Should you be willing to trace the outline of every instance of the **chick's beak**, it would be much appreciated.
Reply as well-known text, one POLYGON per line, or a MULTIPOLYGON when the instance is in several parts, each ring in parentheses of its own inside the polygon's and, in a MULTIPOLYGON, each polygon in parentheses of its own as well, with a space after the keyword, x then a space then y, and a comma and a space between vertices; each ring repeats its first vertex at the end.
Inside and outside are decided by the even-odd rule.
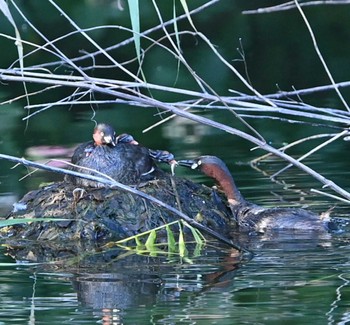
POLYGON ((198 163, 194 160, 180 160, 176 162, 178 163, 178 165, 190 168, 192 169, 196 169, 198 167, 198 163))
POLYGON ((104 136, 104 138, 103 138, 105 142, 105 143, 110 144, 114 146, 116 145, 116 143, 114 137, 110 136, 104 136))

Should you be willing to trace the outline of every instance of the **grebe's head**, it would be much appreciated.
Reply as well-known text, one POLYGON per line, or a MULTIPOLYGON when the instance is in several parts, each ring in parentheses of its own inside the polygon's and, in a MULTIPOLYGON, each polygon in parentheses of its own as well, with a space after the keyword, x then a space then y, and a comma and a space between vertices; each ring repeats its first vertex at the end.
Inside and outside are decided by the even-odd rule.
POLYGON ((196 169, 206 173, 205 170, 209 168, 210 169, 217 169, 215 168, 223 169, 227 169, 227 168, 224 162, 219 158, 215 156, 205 155, 206 156, 201 156, 197 158, 190 160, 182 160, 178 161, 178 165, 188 167, 192 169, 196 169))
POLYGON ((202 156, 192 160, 182 160, 178 161, 179 165, 199 170, 207 176, 213 178, 216 182, 223 190, 230 204, 234 205, 244 201, 244 199, 235 185, 234 181, 230 172, 224 162, 219 158, 215 156, 202 156))
POLYGON ((124 133, 119 135, 116 138, 116 142, 119 143, 126 143, 136 145, 140 144, 133 138, 133 136, 129 134, 124 133))
POLYGON ((214 179, 220 183, 224 181, 231 181, 232 177, 230 172, 225 164, 219 157, 213 156, 205 155, 207 156, 201 156, 195 159, 191 160, 181 160, 177 162, 181 166, 190 167, 188 168, 199 170, 208 176, 214 179))
POLYGON ((99 123, 95 128, 93 134, 93 138, 96 145, 100 145, 109 144, 113 146, 117 145, 116 144, 116 135, 114 129, 111 125, 103 123, 99 123))

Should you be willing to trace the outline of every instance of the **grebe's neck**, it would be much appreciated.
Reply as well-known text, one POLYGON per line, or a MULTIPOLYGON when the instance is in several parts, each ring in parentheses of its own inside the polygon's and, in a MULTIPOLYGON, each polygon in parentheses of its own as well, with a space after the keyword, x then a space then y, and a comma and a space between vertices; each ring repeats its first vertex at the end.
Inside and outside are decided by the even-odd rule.
POLYGON ((240 192, 236 186, 232 176, 230 172, 224 162, 220 159, 214 156, 204 156, 201 160, 202 163, 200 167, 201 171, 211 178, 215 179, 219 186, 221 187, 225 194, 229 203, 232 205, 236 205, 245 201, 243 197, 240 192))

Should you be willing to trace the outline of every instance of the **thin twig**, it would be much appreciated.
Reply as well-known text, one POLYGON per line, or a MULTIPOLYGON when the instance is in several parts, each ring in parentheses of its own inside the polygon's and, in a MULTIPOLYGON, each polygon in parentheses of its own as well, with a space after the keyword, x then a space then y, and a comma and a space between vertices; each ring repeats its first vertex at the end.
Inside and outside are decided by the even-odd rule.
POLYGON ((310 35, 316 52, 333 86, 345 108, 350 112, 350 108, 346 102, 340 91, 336 86, 335 88, 335 82, 331 73, 327 65, 319 48, 317 43, 316 38, 310 25, 305 14, 299 4, 298 0, 295 0, 295 4, 301 15, 306 25, 310 35))
MULTIPOLYGON (((141 81, 137 76, 121 65, 108 53, 98 44, 86 33, 77 25, 75 21, 70 18, 63 10, 60 6, 57 5, 54 1, 50 0, 49 1, 69 22, 76 30, 80 32, 80 35, 84 36, 90 43, 94 46, 107 58, 120 69, 128 75, 132 77, 134 80, 141 81)), ((72 62, 71 60, 71 64, 75 64, 72 62)))
MULTIPOLYGON (((349 130, 344 130, 344 131, 336 135, 330 139, 326 141, 318 146, 317 146, 296 160, 301 161, 322 148, 334 141, 348 134, 349 134, 349 130)), ((272 179, 275 178, 283 172, 293 166, 293 164, 290 164, 285 167, 271 176, 272 179)))
MULTIPOLYGON (((220 101, 225 103, 226 105, 219 106, 211 104, 210 108, 218 108, 227 109, 227 105, 231 108, 235 105, 235 110, 240 110, 249 108, 253 110, 255 109, 260 111, 265 110, 273 111, 279 113, 297 115, 308 117, 313 119, 318 118, 338 123, 349 124, 350 120, 349 112, 327 108, 317 108, 298 103, 275 102, 280 107, 272 107, 260 104, 241 101, 231 97, 220 97, 220 101), (292 110, 281 109, 284 107, 296 108, 292 110), (325 115, 315 115, 314 110, 325 115), (328 117, 328 115, 338 116, 339 118, 328 117), (312 114, 306 113, 311 110, 312 114)), ((83 77, 76 76, 56 75, 43 73, 29 72, 24 72, 24 77, 21 76, 19 71, 15 70, 0 69, 0 80, 7 81, 22 81, 22 77, 27 82, 33 82, 47 84, 59 84, 62 86, 74 86, 87 88, 83 77), (35 78, 27 78, 32 75, 35 78)), ((195 97, 196 102, 200 97, 204 100, 218 102, 218 95, 213 95, 208 93, 204 93, 183 89, 150 84, 130 82, 100 78, 90 78, 96 84, 107 86, 115 85, 117 87, 122 87, 130 91, 130 88, 146 88, 181 94, 187 96, 195 97)), ((171 104, 181 107, 181 102, 171 104)), ((140 106, 146 104, 135 101, 140 106)), ((190 102, 186 100, 185 105, 189 106, 190 102)), ((203 108, 209 108, 207 103, 203 108)))
MULTIPOLYGON (((134 42, 134 38, 131 37, 119 43, 103 49, 106 53, 120 48, 134 42)), ((195 14, 199 13, 208 8, 214 5, 221 0, 212 0, 190 11, 191 16, 195 14)), ((82 61, 94 56, 94 57, 103 53, 99 49, 97 51, 71 59, 72 62, 82 61)), ((141 33, 142 38, 143 37, 161 29, 163 25, 160 24, 147 30, 141 33)), ((175 21, 179 21, 187 18, 187 14, 182 14, 175 19, 171 19, 164 23, 164 26, 172 25, 175 21)), ((63 61, 56 61, 38 65, 33 67, 47 67, 60 65, 66 62, 62 60, 63 61)))
POLYGON ((26 16, 20 9, 17 5, 13 0, 11 0, 12 5, 16 8, 17 11, 30 27, 48 44, 55 50, 58 55, 64 62, 69 64, 71 66, 83 76, 87 80, 89 79, 88 75, 87 75, 73 62, 58 48, 53 43, 48 40, 46 36, 39 31, 29 20, 26 16))
MULTIPOLYGON (((264 97, 271 99, 289 98, 290 97, 295 96, 299 96, 313 94, 320 92, 323 92, 333 90, 336 88, 342 88, 349 87, 350 85, 350 81, 346 81, 342 82, 339 82, 334 85, 328 85, 312 87, 298 90, 288 91, 278 91, 277 93, 269 94, 264 95, 264 97)), ((237 97, 232 97, 232 101, 233 100, 247 101, 260 100, 260 98, 256 96, 246 95, 245 94, 237 97)), ((237 93, 237 91, 230 89, 229 90, 230 92, 237 93)))
MULTIPOLYGON (((308 141, 325 137, 332 137, 337 134, 331 133, 333 134, 319 134, 310 136, 300 139, 297 140, 279 148, 280 151, 284 151, 297 145, 305 142, 308 141)), ((252 160, 250 164, 255 165, 259 162, 273 155, 271 154, 273 153, 267 153, 252 160)))
MULTIPOLYGON (((260 8, 255 10, 246 10, 241 13, 245 14, 256 14, 269 13, 282 11, 294 9, 296 8, 294 1, 290 1, 283 4, 278 5, 264 8, 260 8)), ((311 6, 330 5, 348 5, 350 4, 350 0, 322 0, 320 1, 311 1, 300 3, 300 6, 311 6)))
POLYGON ((310 191, 315 193, 323 195, 337 200, 344 202, 348 204, 350 204, 350 200, 347 200, 341 197, 334 195, 332 195, 332 194, 317 190, 318 189, 310 189, 310 191))
MULTIPOLYGON (((201 89, 204 94, 207 88, 215 96, 216 96, 218 101, 222 103, 221 98, 210 85, 206 82, 193 70, 184 57, 181 52, 177 47, 167 30, 164 26, 163 20, 155 1, 153 0, 153 3, 160 21, 163 26, 163 30, 167 38, 175 52, 179 60, 186 68, 190 73, 201 89)), ((258 91, 253 88, 250 84, 236 69, 221 56, 216 52, 215 54, 220 57, 221 61, 225 63, 230 69, 244 84, 250 90, 262 99, 265 99, 258 91)), ((262 135, 241 117, 232 110, 223 102, 224 105, 241 122, 260 138, 263 142, 264 140, 262 135)), ((196 31, 195 35, 199 35, 212 50, 216 51, 210 42, 203 34, 196 31)), ((273 105, 273 104, 266 100, 267 103, 273 105)), ((195 30, 197 29, 192 25, 195 30)))
MULTIPOLYGON (((330 180, 324 177, 312 169, 286 154, 271 146, 265 142, 247 133, 201 116, 196 115, 182 110, 174 106, 157 100, 153 98, 138 95, 138 96, 120 91, 99 86, 95 83, 83 82, 75 82, 61 81, 64 85, 72 87, 79 87, 94 90, 92 91, 110 95, 116 98, 121 98, 133 102, 138 102, 142 105, 153 106, 177 115, 183 117, 187 118, 196 122, 210 126, 238 136, 247 140, 255 144, 264 150, 272 153, 291 163, 305 172, 312 176, 320 182, 332 189, 339 194, 350 200, 350 193, 345 190, 330 180)), ((48 79, 43 80, 39 78, 24 77, 27 81, 31 80, 32 82, 53 84, 54 82, 48 79)), ((4 74, 0 74, 0 80, 7 80, 9 79, 22 81, 23 77, 19 76, 7 76, 4 74)))

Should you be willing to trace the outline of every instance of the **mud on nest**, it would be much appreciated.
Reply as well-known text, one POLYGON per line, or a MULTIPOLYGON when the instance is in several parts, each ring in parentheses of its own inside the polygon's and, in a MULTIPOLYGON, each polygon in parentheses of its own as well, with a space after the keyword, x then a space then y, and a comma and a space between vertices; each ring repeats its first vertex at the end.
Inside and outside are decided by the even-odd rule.
MULTIPOLYGON (((69 220, 52 222, 35 222, 11 226, 2 231, 2 235, 6 237, 46 241, 58 241, 64 243, 74 240, 82 240, 92 242, 105 242, 109 240, 119 240, 154 228, 178 219, 178 216, 152 202, 137 195, 116 189, 104 188, 79 188, 67 182, 59 182, 28 193, 18 202, 17 206, 23 208, 12 212, 9 218, 63 218, 69 220)), ((172 183, 169 175, 150 182, 138 189, 181 211, 202 224, 224 235, 229 233, 230 213, 223 198, 211 189, 203 185, 196 184, 188 180, 174 177, 172 183)))

